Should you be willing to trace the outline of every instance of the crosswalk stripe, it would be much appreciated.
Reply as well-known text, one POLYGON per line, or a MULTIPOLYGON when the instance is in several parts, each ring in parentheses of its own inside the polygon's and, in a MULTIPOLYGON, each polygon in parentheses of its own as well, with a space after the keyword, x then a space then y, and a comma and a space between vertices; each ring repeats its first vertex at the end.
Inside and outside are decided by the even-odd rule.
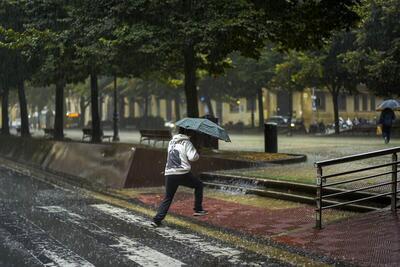
POLYGON ((70 211, 67 209, 60 206, 40 206, 38 208, 46 212, 54 214, 62 214, 67 217, 56 217, 62 222, 65 218, 65 223, 71 223, 85 230, 95 237, 99 240, 105 240, 103 239, 113 240, 114 244, 108 245, 113 249, 130 260, 142 266, 172 266, 170 267, 179 266, 184 266, 184 263, 138 242, 133 239, 126 236, 114 233, 99 226, 93 223, 83 216, 70 211))
POLYGON ((11 238, 20 244, 39 262, 44 266, 48 267, 52 266, 73 267, 93 267, 93 265, 72 251, 66 248, 56 240, 50 236, 42 229, 26 218, 23 218, 15 214, 3 214, 0 215, 0 225, 2 225, 3 229, 9 233, 11 238))
POLYGON ((243 252, 231 247, 221 245, 210 242, 199 236, 192 234, 182 232, 182 231, 165 226, 158 228, 154 228, 150 225, 149 220, 141 216, 132 213, 124 209, 106 204, 95 204, 90 206, 120 220, 147 228, 153 231, 162 237, 170 239, 188 247, 190 247, 197 250, 217 258, 220 257, 226 257, 228 262, 234 264, 249 265, 256 266, 260 264, 256 263, 244 263, 240 258, 243 252))

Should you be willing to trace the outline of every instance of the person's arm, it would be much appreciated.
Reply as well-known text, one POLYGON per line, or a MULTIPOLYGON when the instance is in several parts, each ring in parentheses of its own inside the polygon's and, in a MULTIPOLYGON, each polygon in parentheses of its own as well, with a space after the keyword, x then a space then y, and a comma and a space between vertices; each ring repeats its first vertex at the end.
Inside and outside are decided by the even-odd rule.
POLYGON ((197 161, 199 158, 199 154, 198 154, 196 149, 190 141, 187 141, 185 147, 186 147, 186 151, 187 157, 189 161, 197 161))

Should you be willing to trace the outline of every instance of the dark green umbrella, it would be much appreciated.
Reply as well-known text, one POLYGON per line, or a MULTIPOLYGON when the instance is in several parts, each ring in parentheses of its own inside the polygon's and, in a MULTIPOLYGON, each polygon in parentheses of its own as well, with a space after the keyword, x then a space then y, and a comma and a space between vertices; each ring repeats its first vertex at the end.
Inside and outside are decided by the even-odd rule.
POLYGON ((177 124, 176 125, 183 128, 192 130, 200 132, 217 138, 223 140, 227 142, 231 142, 231 141, 226 131, 221 127, 215 123, 207 119, 195 118, 185 118, 175 123, 177 124))

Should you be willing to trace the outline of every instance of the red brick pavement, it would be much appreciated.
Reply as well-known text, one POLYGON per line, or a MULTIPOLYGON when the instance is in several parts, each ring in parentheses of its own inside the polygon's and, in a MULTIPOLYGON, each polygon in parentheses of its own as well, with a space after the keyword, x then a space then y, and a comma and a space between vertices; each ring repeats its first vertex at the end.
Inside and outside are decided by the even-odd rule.
MULTIPOLYGON (((311 252, 354 263, 361 266, 400 266, 400 219, 389 211, 375 212, 358 216, 327 225, 321 230, 314 229, 314 207, 300 204, 296 207, 276 209, 262 208, 211 198, 204 198, 204 206, 209 212, 208 216, 192 218, 206 222, 210 224, 259 236, 269 237, 276 241, 299 247, 311 252)), ((184 216, 192 216, 193 194, 178 192, 171 207, 170 212, 184 216)), ((137 199, 145 204, 155 207, 161 202, 163 194, 141 194, 137 199)))
MULTIPOLYGON (((252 234, 261 235, 267 237, 295 229, 308 229, 314 225, 314 208, 310 206, 300 204, 294 208, 276 209, 260 208, 248 205, 240 204, 213 198, 204 198, 203 205, 205 209, 209 211, 209 215, 202 217, 192 217, 198 220, 204 221, 211 224, 252 234)), ((185 216, 192 216, 193 210, 193 194, 183 193, 177 193, 171 206, 170 212, 185 216)), ((138 198, 142 203, 156 207, 162 200, 163 194, 141 194, 138 198)))
POLYGON ((358 217, 327 225, 321 230, 313 230, 301 231, 294 233, 290 233, 272 238, 278 241, 302 247, 306 250, 327 255, 333 258, 352 262, 360 266, 400 266, 400 220, 399 216, 400 212, 394 215, 391 211, 383 210, 385 211, 372 212, 358 217))

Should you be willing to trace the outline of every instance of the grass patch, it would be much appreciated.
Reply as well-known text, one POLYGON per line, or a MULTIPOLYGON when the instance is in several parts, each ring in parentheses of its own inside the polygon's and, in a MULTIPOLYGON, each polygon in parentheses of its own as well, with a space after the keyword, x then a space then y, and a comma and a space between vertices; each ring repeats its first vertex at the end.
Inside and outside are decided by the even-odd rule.
POLYGON ((256 168, 235 170, 231 170, 221 171, 221 173, 230 174, 247 177, 252 177, 260 179, 267 179, 287 181, 300 183, 311 184, 315 184, 315 179, 316 175, 315 170, 296 164, 297 165, 283 166, 272 166, 260 168, 256 168))

